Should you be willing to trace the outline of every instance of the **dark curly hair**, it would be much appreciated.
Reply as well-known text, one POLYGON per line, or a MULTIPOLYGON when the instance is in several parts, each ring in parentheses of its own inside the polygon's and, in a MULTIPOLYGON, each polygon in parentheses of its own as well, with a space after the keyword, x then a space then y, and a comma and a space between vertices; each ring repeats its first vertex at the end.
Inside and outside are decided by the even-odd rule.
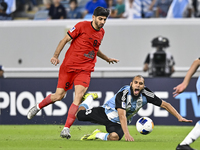
POLYGON ((104 16, 108 17, 110 12, 108 9, 104 8, 99 6, 100 7, 96 7, 93 13, 94 16, 104 16))

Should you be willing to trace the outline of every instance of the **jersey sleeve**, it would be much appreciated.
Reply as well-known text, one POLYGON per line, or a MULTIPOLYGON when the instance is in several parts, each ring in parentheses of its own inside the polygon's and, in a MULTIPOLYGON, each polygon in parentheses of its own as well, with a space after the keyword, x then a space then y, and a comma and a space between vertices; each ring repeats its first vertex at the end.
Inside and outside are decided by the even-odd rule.
POLYGON ((152 103, 152 104, 157 106, 161 106, 162 102, 163 101, 152 92, 152 91, 145 87, 143 91, 143 94, 146 96, 147 100, 148 103, 152 103))
POLYGON ((124 90, 120 92, 118 92, 117 96, 116 94, 115 103, 115 109, 117 110, 119 108, 126 110, 126 103, 128 92, 128 90, 124 90))
POLYGON ((70 29, 67 33, 72 39, 75 39, 81 32, 82 25, 81 24, 83 23, 80 22, 78 23, 74 26, 74 27, 70 29))

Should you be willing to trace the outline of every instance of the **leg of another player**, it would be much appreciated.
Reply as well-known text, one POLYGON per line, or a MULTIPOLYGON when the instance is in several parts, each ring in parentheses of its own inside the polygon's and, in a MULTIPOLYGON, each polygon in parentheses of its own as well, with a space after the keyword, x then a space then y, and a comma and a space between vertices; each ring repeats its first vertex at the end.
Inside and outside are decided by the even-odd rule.
POLYGON ((41 109, 44 107, 57 101, 59 101, 63 99, 66 93, 66 91, 62 88, 57 88, 55 93, 49 95, 43 100, 38 104, 38 107, 41 109))
POLYGON ((194 142, 194 141, 200 137, 200 121, 198 121, 195 126, 185 138, 177 147, 176 150, 177 150, 181 149, 180 150, 185 148, 185 149, 187 148, 188 150, 192 150, 194 149, 189 146, 189 145, 194 142))
POLYGON ((93 99, 94 99, 92 94, 93 94, 92 92, 91 94, 87 94, 89 95, 85 98, 87 99, 83 99, 85 100, 80 104, 78 109, 75 115, 75 116, 78 120, 77 115, 80 110, 92 109, 90 108, 92 108, 91 103, 92 105, 93 99))
POLYGON ((60 135, 61 137, 69 139, 71 136, 69 132, 69 129, 74 122, 76 118, 76 116, 75 115, 82 100, 82 98, 84 94, 87 90, 87 87, 85 87, 81 85, 75 85, 75 96, 74 100, 69 109, 67 118, 64 128, 61 133, 60 135))
MULTIPOLYGON (((96 138, 107 141, 107 140, 112 141, 118 141, 119 139, 119 137, 117 133, 116 132, 108 133, 104 133, 97 129, 89 136, 85 135, 80 139, 83 140, 95 140, 96 138)), ((81 103, 77 112, 76 117, 77 117, 78 112, 81 110, 91 109, 91 107, 92 109, 91 104, 93 100, 93 96, 91 95, 89 96, 81 103)), ((81 115, 80 114, 78 119, 81 121, 83 119, 79 117, 83 116, 81 115)))
POLYGON ((66 93, 66 91, 62 88, 57 88, 55 93, 51 94, 51 101, 54 102, 59 101, 63 99, 66 93))
POLYGON ((117 133, 116 132, 108 133, 101 132, 99 129, 97 129, 90 135, 85 135, 80 139, 83 140, 91 140, 100 139, 106 141, 118 141, 119 139, 119 137, 117 133))
POLYGON ((50 104, 51 104, 57 101, 62 100, 66 93, 66 91, 65 90, 61 88, 57 88, 55 93, 54 94, 50 94, 45 98, 38 104, 30 109, 27 115, 28 120, 29 119, 32 119, 41 109, 49 105, 50 104))

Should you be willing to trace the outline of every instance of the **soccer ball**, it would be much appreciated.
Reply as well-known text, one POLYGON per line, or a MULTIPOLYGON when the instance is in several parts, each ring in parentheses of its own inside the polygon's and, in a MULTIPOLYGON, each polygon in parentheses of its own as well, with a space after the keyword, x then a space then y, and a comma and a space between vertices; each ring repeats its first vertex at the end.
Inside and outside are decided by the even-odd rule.
POLYGON ((146 117, 141 117, 136 123, 136 128, 139 133, 146 135, 150 133, 150 131, 151 133, 154 127, 154 124, 152 120, 150 118, 146 117))

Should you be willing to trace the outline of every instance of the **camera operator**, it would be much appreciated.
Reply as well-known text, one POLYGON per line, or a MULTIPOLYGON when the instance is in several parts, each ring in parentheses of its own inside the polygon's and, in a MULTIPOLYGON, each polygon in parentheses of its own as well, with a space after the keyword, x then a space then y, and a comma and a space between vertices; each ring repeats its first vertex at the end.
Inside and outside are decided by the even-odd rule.
POLYGON ((154 50, 154 51, 148 54, 144 63, 143 71, 145 72, 148 71, 150 77, 170 77, 175 70, 174 69, 175 62, 173 57, 170 53, 165 50, 168 46, 169 48, 169 40, 165 37, 159 36, 155 38, 151 41, 152 43, 152 47, 157 49, 154 50))

